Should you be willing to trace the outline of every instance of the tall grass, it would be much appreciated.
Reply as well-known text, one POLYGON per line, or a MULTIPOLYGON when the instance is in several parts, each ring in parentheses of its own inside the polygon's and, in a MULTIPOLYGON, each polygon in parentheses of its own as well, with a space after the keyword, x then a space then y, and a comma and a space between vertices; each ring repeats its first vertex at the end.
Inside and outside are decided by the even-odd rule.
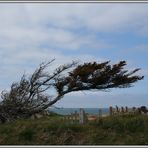
POLYGON ((33 120, 20 120, 10 123, 0 124, 0 144, 23 145, 27 144, 54 145, 100 145, 104 144, 105 145, 110 144, 108 145, 129 144, 135 144, 137 145, 148 144, 148 116, 142 115, 144 116, 132 115, 126 116, 115 116, 103 118, 95 122, 88 122, 87 124, 81 125, 78 123, 73 123, 66 121, 62 121, 59 116, 54 116, 46 118, 39 119, 33 120))

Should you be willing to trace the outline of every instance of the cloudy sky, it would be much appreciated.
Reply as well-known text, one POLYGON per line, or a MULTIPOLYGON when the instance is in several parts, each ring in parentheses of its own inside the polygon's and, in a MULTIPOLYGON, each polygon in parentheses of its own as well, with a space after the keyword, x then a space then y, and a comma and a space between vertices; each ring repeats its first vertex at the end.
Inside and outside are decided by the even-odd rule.
POLYGON ((15 4, 0 3, 0 72, 0 90, 9 89, 12 82, 18 81, 24 72, 28 74, 35 70, 35 69, 41 62, 55 58, 56 60, 54 67, 56 65, 69 62, 73 60, 80 60, 81 62, 88 61, 99 61, 111 60, 112 64, 122 60, 126 60, 128 64, 127 69, 131 69, 139 67, 143 69, 138 74, 144 75, 145 79, 135 84, 135 87, 124 89, 114 89, 109 92, 84 92, 72 93, 64 97, 61 101, 55 105, 59 107, 107 107, 111 105, 128 106, 133 106, 148 105, 148 25, 148 4, 136 3, 72 3, 45 3, 47 4, 39 3, 30 4, 25 3, 15 4))

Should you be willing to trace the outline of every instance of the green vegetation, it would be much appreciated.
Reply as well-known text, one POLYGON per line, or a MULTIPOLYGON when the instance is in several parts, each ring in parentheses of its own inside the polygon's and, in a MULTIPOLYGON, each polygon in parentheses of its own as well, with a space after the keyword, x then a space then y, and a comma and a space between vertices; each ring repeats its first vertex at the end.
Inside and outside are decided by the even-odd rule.
POLYGON ((8 144, 15 145, 39 145, 37 144, 44 145, 124 145, 128 145, 132 144, 137 145, 144 145, 148 144, 148 115, 130 115, 107 117, 98 120, 94 122, 88 122, 87 124, 81 125, 78 123, 73 123, 70 121, 63 121, 60 116, 52 114, 54 115, 44 118, 33 120, 18 120, 10 123, 0 124, 0 144, 3 145, 10 145, 8 144))

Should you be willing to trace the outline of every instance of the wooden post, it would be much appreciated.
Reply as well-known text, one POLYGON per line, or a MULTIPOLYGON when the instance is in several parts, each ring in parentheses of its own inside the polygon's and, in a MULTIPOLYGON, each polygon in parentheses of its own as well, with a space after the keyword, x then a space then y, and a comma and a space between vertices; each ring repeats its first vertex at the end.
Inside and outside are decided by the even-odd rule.
POLYGON ((79 118, 79 122, 80 124, 84 124, 85 122, 85 113, 84 109, 80 108, 79 118))
POLYGON ((113 114, 113 107, 111 105, 109 109, 110 113, 109 111, 111 117, 113 114))
POLYGON ((125 107, 126 113, 128 113, 128 107, 127 106, 125 107))
POLYGON ((102 116, 102 109, 99 109, 99 118, 103 117, 102 116))
POLYGON ((121 107, 121 112, 124 113, 124 109, 125 108, 121 107))
POLYGON ((133 114, 135 114, 136 108, 137 107, 133 107, 132 110, 133 114))
POLYGON ((119 113, 119 109, 117 105, 116 108, 117 113, 119 113))

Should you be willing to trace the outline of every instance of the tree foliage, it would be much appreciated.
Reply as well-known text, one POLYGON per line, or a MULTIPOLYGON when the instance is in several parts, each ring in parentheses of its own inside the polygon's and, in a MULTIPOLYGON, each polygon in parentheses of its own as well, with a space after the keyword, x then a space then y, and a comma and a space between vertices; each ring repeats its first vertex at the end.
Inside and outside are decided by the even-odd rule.
POLYGON ((111 66, 110 61, 102 62, 104 63, 90 62, 82 64, 78 64, 78 62, 74 62, 60 66, 51 73, 47 71, 48 67, 54 62, 54 59, 48 62, 40 64, 38 68, 33 72, 33 74, 28 77, 25 75, 22 76, 20 81, 12 84, 9 91, 2 91, 1 96, 2 100, 0 103, 0 118, 3 123, 7 120, 14 120, 18 118, 28 118, 33 114, 41 112, 54 104, 62 98, 66 94, 76 91, 94 90, 98 91, 99 90, 104 91, 109 90, 112 88, 127 88, 132 86, 132 84, 144 78, 143 76, 133 75, 141 69, 137 68, 132 71, 124 70, 124 66, 126 65, 126 61, 121 61, 118 63, 111 66), (49 89, 55 89, 56 94, 54 96, 49 94, 49 89))

